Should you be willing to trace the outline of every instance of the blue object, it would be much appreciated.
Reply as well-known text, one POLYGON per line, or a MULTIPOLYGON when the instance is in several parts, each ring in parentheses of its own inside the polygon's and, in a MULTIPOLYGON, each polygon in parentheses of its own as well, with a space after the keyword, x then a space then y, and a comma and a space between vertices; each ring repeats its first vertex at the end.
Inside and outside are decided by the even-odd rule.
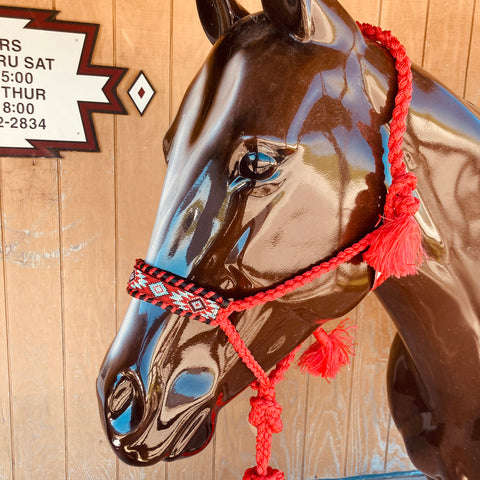
MULTIPOLYGON (((410 471, 408 472, 398 472, 378 474, 374 474, 364 475, 352 477, 346 477, 339 479, 323 479, 326 480, 389 480, 398 479, 398 480, 407 478, 414 480, 416 479, 423 480, 427 478, 419 471, 410 471)), ((316 478, 315 478, 315 480, 320 480, 316 478)))

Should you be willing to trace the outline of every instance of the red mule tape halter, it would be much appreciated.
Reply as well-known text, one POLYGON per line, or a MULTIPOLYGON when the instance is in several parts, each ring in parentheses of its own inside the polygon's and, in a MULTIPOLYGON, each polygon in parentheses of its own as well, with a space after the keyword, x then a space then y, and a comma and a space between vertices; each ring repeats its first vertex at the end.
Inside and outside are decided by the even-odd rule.
MULTIPOLYGON (((257 428, 256 453, 257 465, 245 472, 243 480, 284 480, 284 473, 269 466, 272 434, 282 431, 281 408, 275 398, 275 387, 291 364, 300 346, 280 361, 270 374, 266 373, 253 356, 229 318, 231 313, 243 311, 274 300, 310 282, 364 252, 363 259, 377 271, 374 289, 392 274, 398 277, 415 273, 424 258, 419 227, 414 218, 419 206, 419 201, 413 194, 416 184, 416 176, 411 172, 407 172, 403 159, 402 144, 407 114, 412 92, 412 80, 411 65, 404 48, 392 34, 367 24, 358 24, 365 36, 384 45, 395 59, 398 87, 390 128, 389 149, 388 159, 392 176, 392 183, 387 193, 382 224, 358 242, 327 261, 316 265, 302 274, 290 279, 275 287, 240 300, 226 300, 216 293, 195 285, 187 280, 148 264, 142 260, 137 260, 126 290, 130 295, 169 310, 178 315, 197 320, 221 328, 240 357, 256 378, 251 387, 258 391, 257 396, 251 399, 250 423, 257 428)), ((315 332, 322 345, 308 350, 309 356, 302 361, 304 369, 325 377, 334 376, 341 364, 347 364, 352 343, 342 327, 328 335, 320 328, 315 332)))

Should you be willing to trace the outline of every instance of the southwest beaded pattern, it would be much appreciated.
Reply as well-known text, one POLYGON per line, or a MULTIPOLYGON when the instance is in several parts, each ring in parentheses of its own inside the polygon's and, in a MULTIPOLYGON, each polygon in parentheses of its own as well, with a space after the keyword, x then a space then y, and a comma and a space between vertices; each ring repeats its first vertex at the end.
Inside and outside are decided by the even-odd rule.
POLYGON ((210 324, 217 316, 220 308, 225 308, 231 303, 216 293, 197 286, 174 274, 149 265, 142 260, 138 259, 128 282, 127 291, 131 296, 169 310, 178 315, 210 324))

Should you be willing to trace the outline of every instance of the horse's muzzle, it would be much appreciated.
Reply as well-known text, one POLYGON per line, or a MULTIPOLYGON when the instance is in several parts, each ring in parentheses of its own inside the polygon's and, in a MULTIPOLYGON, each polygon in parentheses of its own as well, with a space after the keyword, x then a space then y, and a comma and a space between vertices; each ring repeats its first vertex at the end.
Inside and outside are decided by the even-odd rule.
POLYGON ((219 374, 217 363, 210 358, 211 348, 205 340, 193 347, 190 341, 192 335, 202 338, 208 338, 213 330, 200 322, 193 322, 151 305, 140 310, 134 302, 127 315, 125 322, 106 356, 97 381, 100 414, 109 443, 121 460, 129 464, 140 466, 150 465, 162 460, 168 461, 186 455, 190 455, 205 447, 213 433, 215 416, 222 405, 218 403, 216 386, 219 374), (183 345, 172 358, 170 354, 167 360, 168 345, 175 340, 183 345))
MULTIPOLYGON (((213 434, 215 417, 220 403, 207 400, 203 405, 200 391, 196 402, 181 393, 182 376, 179 376, 178 387, 170 392, 155 392, 155 386, 150 386, 149 392, 145 392, 135 372, 127 371, 119 375, 111 392, 105 398, 102 405, 104 426, 112 448, 122 461, 135 466, 150 465, 162 460, 168 461, 198 452, 207 445, 213 434)), ((208 383, 208 374, 204 372, 194 372, 199 379, 199 383, 208 383)))

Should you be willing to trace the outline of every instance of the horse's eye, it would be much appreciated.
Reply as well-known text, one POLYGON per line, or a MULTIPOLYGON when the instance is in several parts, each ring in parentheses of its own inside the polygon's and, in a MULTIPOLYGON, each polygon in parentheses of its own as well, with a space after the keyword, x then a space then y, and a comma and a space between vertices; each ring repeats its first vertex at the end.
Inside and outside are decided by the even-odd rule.
POLYGON ((275 159, 261 152, 251 152, 244 155, 240 161, 239 168, 239 173, 244 177, 255 180, 265 180, 272 176, 277 167, 277 163, 275 159))

